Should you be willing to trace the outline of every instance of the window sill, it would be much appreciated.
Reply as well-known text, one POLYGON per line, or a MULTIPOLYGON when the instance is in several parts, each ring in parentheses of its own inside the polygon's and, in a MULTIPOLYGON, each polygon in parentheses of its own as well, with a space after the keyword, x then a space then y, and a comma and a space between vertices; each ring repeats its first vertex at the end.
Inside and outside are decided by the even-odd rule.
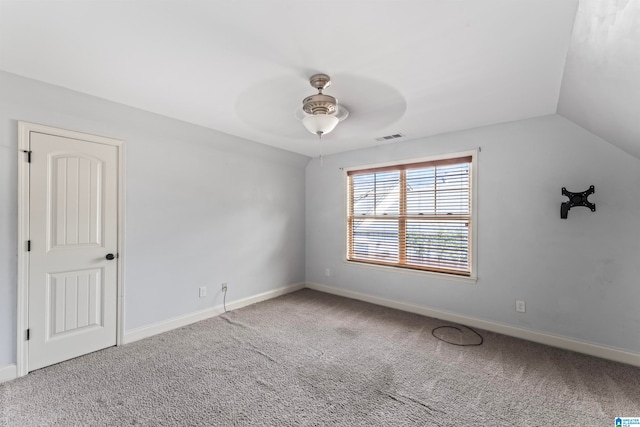
POLYGON ((413 269, 389 266, 373 264, 369 264, 364 262, 352 261, 343 258, 343 263, 350 266, 368 269, 375 269, 392 273, 398 273, 423 276, 431 277, 435 279, 441 279, 465 283, 474 284, 477 282, 477 276, 462 276, 451 274, 442 273, 413 269))

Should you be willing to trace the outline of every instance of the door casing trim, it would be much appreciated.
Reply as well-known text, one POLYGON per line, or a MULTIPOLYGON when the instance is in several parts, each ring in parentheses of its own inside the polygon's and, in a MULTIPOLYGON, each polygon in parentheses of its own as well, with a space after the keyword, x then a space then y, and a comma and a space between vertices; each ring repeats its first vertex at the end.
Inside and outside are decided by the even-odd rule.
POLYGON ((29 371, 28 366, 28 354, 29 348, 26 336, 26 331, 29 326, 28 288, 29 280, 29 254, 26 249, 26 242, 30 239, 29 220, 29 169, 26 154, 30 146, 30 133, 35 132, 113 146, 117 147, 118 155, 118 194, 117 198, 118 224, 118 252, 119 256, 116 260, 118 269, 117 278, 117 284, 116 345, 122 345, 124 334, 124 269, 125 259, 124 255, 125 243, 125 168, 124 141, 106 137, 27 122, 18 121, 18 253, 16 323, 17 323, 16 368, 17 377, 25 376, 29 371))

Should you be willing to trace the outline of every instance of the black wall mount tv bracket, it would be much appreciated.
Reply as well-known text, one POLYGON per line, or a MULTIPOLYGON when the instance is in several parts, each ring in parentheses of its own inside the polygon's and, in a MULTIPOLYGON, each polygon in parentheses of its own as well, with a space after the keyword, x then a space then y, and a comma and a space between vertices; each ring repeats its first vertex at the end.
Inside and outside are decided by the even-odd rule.
POLYGON ((590 208, 592 212, 596 212, 596 206, 588 201, 588 196, 594 193, 594 187, 592 184, 587 191, 581 192, 576 193, 567 191, 565 187, 562 188, 562 195, 569 197, 569 201, 561 203, 561 218, 566 219, 568 215, 568 211, 572 208, 578 206, 584 206, 590 208))

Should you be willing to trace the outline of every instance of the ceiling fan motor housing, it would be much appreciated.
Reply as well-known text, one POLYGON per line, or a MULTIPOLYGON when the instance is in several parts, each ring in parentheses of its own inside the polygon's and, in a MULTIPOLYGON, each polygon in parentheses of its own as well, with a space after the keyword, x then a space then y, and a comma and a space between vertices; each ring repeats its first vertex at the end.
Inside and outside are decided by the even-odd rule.
POLYGON ((323 114, 327 116, 336 112, 337 100, 333 97, 322 93, 323 90, 331 85, 330 75, 324 74, 315 74, 310 77, 309 81, 311 86, 318 90, 318 94, 307 97, 303 100, 303 111, 308 114, 315 115, 323 114))
POLYGON ((328 95, 320 94, 316 94, 305 98, 303 101, 303 110, 308 114, 315 115, 322 114, 326 115, 335 113, 336 109, 337 102, 336 98, 328 95))

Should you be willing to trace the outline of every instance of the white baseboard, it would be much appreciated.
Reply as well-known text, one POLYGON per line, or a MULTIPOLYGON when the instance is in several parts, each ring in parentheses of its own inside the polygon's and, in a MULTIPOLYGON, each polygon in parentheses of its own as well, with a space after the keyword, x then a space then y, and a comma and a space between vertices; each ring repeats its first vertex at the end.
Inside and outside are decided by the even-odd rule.
MULTIPOLYGON (((125 331, 122 344, 126 344, 149 337, 178 328, 225 313, 223 305, 219 305, 198 311, 134 329, 129 331, 125 331)), ((237 309, 299 290, 305 287, 304 283, 298 283, 269 291, 241 299, 229 302, 226 305, 228 311, 237 309)))
POLYGON ((367 302, 400 310, 470 326, 530 341, 577 352, 631 365, 640 366, 640 354, 602 345, 517 327, 505 324, 480 319, 440 310, 401 302, 342 289, 311 282, 307 282, 305 287, 310 289, 367 302))
POLYGON ((0 383, 6 382, 17 378, 17 369, 16 364, 11 364, 1 367, 0 368, 0 383))

